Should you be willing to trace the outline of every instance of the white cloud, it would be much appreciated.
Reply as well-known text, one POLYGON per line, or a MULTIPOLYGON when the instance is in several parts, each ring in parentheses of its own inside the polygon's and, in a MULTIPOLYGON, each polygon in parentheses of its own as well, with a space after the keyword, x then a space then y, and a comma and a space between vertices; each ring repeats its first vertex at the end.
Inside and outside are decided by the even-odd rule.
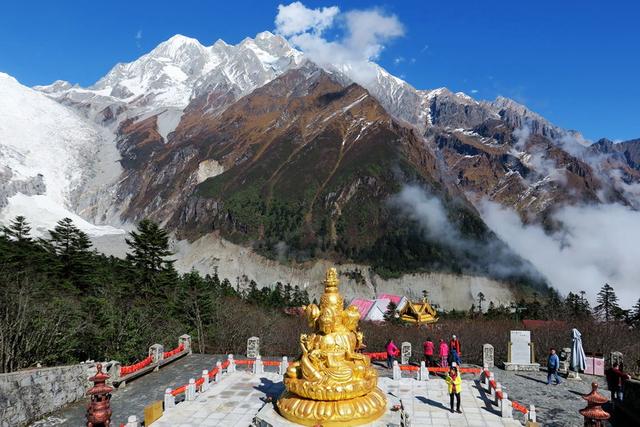
POLYGON ((554 218, 563 224, 564 231, 549 235, 538 225, 524 225, 515 213, 491 202, 485 201, 480 205, 481 215, 489 227, 518 254, 532 263, 541 273, 545 275, 551 284, 565 294, 571 291, 585 290, 593 303, 597 293, 604 283, 608 283, 614 287, 622 305, 627 308, 633 305, 640 296, 637 284, 640 276, 640 264, 637 260, 637 243, 640 239, 640 213, 623 206, 615 204, 592 206, 568 206, 560 209, 554 214, 554 218))
POLYGON ((288 5, 279 5, 275 22, 278 33, 285 37, 289 37, 310 31, 319 36, 324 30, 332 25, 335 17, 340 11, 338 7, 334 6, 315 9, 310 9, 306 7, 300 2, 295 2, 288 5))
POLYGON ((312 9, 306 7, 300 1, 286 5, 279 5, 275 23, 277 33, 287 38, 290 43, 301 50, 313 61, 323 66, 335 67, 360 84, 365 84, 375 77, 375 68, 371 61, 377 59, 389 41, 404 34, 404 27, 395 15, 388 15, 377 9, 342 12, 336 6, 312 9), (333 41, 328 39, 322 35, 329 29, 337 30, 341 35, 333 41))
POLYGON ((474 94, 478 93, 480 91, 477 89, 471 89, 471 93, 474 94))
POLYGON ((406 185, 391 201, 392 205, 401 208, 402 212, 420 225, 422 231, 429 240, 437 241, 461 255, 460 262, 466 264, 466 268, 487 272, 496 277, 507 278, 517 275, 525 275, 535 280, 541 279, 538 272, 527 262, 516 256, 503 244, 496 239, 489 239, 484 241, 469 239, 462 234, 455 224, 450 221, 445 207, 439 198, 424 191, 421 187, 414 185, 406 185), (476 260, 465 260, 466 254, 491 254, 491 258, 483 256, 476 260))
POLYGON ((401 63, 405 61, 405 58, 401 56, 394 58, 394 63, 395 65, 399 65, 401 63))

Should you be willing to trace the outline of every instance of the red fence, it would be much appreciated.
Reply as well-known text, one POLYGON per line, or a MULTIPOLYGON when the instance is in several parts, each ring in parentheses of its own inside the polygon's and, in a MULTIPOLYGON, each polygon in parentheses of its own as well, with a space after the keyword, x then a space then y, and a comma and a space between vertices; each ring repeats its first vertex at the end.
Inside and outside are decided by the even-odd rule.
MULTIPOLYGON (((503 400, 503 394, 501 390, 497 390, 497 382, 493 379, 489 381, 489 389, 495 390, 498 400, 503 400)), ((525 406, 517 402, 512 400, 511 402, 513 409, 514 409, 526 415, 529 411, 525 406)), ((489 378, 491 374, 487 368, 483 372, 486 378, 489 378)))
POLYGON ((135 372, 148 366, 152 363, 153 359, 151 356, 150 356, 135 364, 123 366, 120 369, 120 375, 122 376, 135 372))
POLYGON ((180 344, 180 345, 172 350, 168 351, 163 353, 163 358, 166 359, 170 357, 183 351, 184 349, 184 344, 180 344))

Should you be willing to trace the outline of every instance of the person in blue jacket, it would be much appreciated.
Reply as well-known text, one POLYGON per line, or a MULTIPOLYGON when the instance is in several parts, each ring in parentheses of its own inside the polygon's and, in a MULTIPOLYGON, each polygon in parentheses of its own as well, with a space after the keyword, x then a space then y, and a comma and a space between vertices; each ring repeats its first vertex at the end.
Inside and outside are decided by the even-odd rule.
POLYGON ((551 348, 547 364, 547 369, 548 373, 547 378, 547 385, 551 384, 551 379, 552 375, 555 377, 556 385, 562 382, 559 377, 558 374, 559 362, 559 358, 554 348, 551 348))

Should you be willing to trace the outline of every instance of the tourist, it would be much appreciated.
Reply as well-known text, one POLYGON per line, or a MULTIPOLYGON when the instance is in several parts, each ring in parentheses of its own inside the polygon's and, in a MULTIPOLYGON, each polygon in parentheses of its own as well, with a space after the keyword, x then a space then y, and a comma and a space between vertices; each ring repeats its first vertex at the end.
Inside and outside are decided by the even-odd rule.
POLYGON ((442 367, 448 367, 448 361, 449 349, 447 343, 442 339, 440 339, 439 347, 440 365, 442 367))
POLYGON ((434 365, 433 354, 434 356, 434 343, 433 343, 431 338, 429 336, 426 341, 423 344, 424 353, 426 366, 430 367, 434 365))
POLYGON ((450 358, 452 363, 455 362, 459 367, 461 364, 461 358, 460 360, 461 353, 461 349, 460 342, 457 338, 456 335, 452 335, 449 345, 450 358))
POLYGON ((556 385, 560 384, 562 382, 558 375, 559 362, 559 358, 554 348, 550 348, 550 353, 548 358, 547 367, 548 374, 547 375, 547 385, 551 384, 551 379, 552 375, 555 377, 556 385))
POLYGON ((630 376, 624 373, 619 365, 616 361, 611 368, 606 371, 606 376, 608 387, 611 392, 612 401, 613 400, 623 401, 623 387, 625 379, 630 379, 630 376))
POLYGON ((399 356, 400 351, 399 349, 395 344, 391 338, 387 343, 386 345, 387 359, 387 365, 390 370, 393 366, 393 362, 395 361, 395 357, 399 356))
POLYGON ((452 366, 444 380, 447 382, 448 388, 448 392, 450 396, 450 412, 454 413, 454 396, 456 400, 456 412, 461 413, 460 404, 460 394, 462 386, 461 378, 456 367, 452 366))

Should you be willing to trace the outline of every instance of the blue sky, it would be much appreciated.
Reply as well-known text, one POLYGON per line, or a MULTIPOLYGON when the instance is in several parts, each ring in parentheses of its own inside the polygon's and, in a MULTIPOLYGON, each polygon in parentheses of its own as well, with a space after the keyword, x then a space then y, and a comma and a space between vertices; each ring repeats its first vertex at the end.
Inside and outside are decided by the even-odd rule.
MULTIPOLYGON (((477 98, 491 99, 501 95, 518 100, 562 127, 580 130, 589 140, 605 137, 620 141, 640 137, 640 34, 637 28, 640 17, 640 2, 554 1, 521 2, 515 1, 373 1, 303 1, 308 8, 337 6, 343 11, 377 8, 383 13, 396 15, 404 28, 404 35, 388 40, 378 60, 381 65, 418 88, 425 89, 445 86, 455 91, 463 91, 477 98)), ((161 1, 19 1, 5 0, 0 6, 0 71, 11 74, 25 85, 46 84, 58 78, 87 85, 96 81, 116 63, 131 61, 176 33, 192 36, 208 46, 219 38, 236 43, 263 30, 273 30, 279 2, 238 0, 231 2, 184 0, 179 2, 161 1)))

